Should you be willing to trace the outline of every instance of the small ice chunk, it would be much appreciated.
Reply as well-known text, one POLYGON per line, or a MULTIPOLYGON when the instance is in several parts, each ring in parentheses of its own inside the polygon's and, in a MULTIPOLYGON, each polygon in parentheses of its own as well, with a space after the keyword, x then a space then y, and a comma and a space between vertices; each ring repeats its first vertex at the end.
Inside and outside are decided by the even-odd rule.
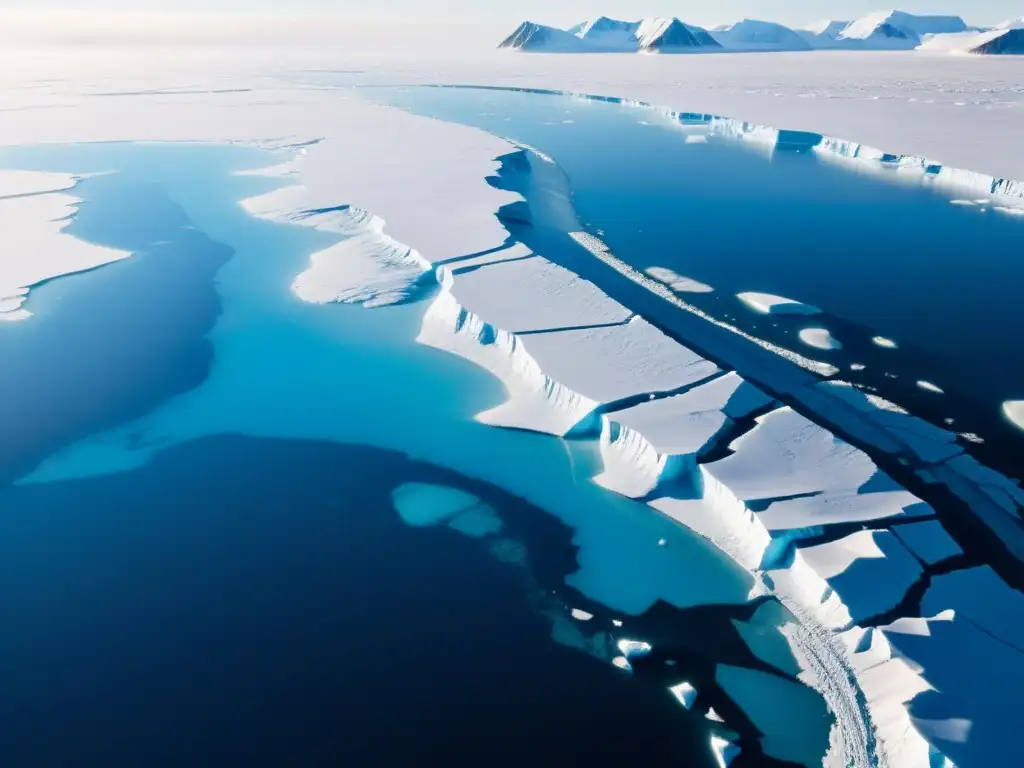
POLYGON ((729 768, 733 761, 740 753, 740 749, 735 745, 728 741, 717 736, 711 736, 711 748, 721 768, 729 768))
POLYGON ((473 508, 461 513, 452 518, 448 524, 450 528, 472 538, 480 538, 499 533, 503 526, 503 522, 494 511, 485 505, 480 504, 473 508))
POLYGON ((788 298, 771 294, 752 292, 737 293, 738 299, 755 311, 764 314, 787 315, 813 315, 822 313, 819 308, 788 298))
POLYGON ((866 369, 866 366, 863 364, 855 363, 850 365, 850 370, 855 371, 862 371, 866 369))
POLYGON ((713 707, 708 710, 705 716, 710 721, 721 723, 725 723, 724 719, 719 715, 713 707))
POLYGON ((929 382, 925 381, 918 381, 917 384, 918 387, 926 391, 940 394, 944 394, 944 390, 937 386, 929 382))
POLYGON ((832 336, 827 329, 819 328, 810 328, 800 331, 799 336, 800 340, 806 344, 812 347, 823 350, 835 350, 842 349, 842 344, 832 336))
POLYGON ((583 622, 592 620, 594 618, 593 614, 587 612, 580 609, 572 609, 571 614, 572 618, 578 621, 583 621, 583 622))
POLYGON ((632 668, 628 661, 625 657, 619 656, 612 659, 612 664, 616 667, 623 670, 630 671, 632 668))
POLYGON ((650 653, 652 647, 649 643, 642 641, 626 639, 622 639, 617 644, 618 650, 628 659, 636 657, 642 657, 650 653))
POLYGON ((995 206, 994 210, 1007 215, 1016 216, 1024 216, 1024 208, 1014 208, 1002 206, 995 206))
POLYGON ((677 699, 684 708, 689 709, 692 707, 697 697, 697 691, 689 682, 683 682, 670 688, 670 691, 677 699))
POLYGON ((612 619, 612 624, 616 627, 620 628, 624 625, 622 621, 617 619, 612 619))
POLYGON ((1024 430, 1024 400, 1008 401, 1003 404, 1003 412, 1005 416, 1009 421, 1020 429, 1024 430))
POLYGON ((706 135, 700 134, 691 134, 686 136, 685 143, 689 144, 708 143, 708 139, 706 135))
POLYGON ((876 336, 872 338, 872 342, 879 347, 890 349, 895 349, 899 347, 896 342, 890 339, 880 336, 876 336))

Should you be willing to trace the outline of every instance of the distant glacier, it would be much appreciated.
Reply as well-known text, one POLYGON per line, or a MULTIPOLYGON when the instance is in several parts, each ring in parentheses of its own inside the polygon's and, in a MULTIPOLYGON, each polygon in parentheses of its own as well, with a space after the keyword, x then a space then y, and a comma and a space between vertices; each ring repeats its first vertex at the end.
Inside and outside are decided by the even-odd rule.
POLYGON ((708 29, 686 23, 677 18, 647 18, 636 21, 624 21, 602 16, 566 29, 525 21, 498 47, 531 52, 562 53, 699 53, 765 51, 868 50, 908 50, 919 49, 991 55, 1024 55, 1024 18, 1009 20, 991 28, 970 26, 959 16, 910 14, 902 11, 884 11, 868 14, 856 20, 822 20, 795 29, 769 21, 749 19, 708 29))

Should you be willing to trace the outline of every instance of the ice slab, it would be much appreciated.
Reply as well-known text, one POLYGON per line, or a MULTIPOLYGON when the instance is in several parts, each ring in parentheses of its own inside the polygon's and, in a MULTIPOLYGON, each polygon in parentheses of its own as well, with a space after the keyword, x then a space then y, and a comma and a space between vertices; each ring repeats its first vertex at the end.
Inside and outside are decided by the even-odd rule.
POLYGON ((462 262, 454 262, 446 268, 452 271, 451 291, 461 305, 473 312, 484 317, 495 326, 515 333, 545 331, 624 322, 633 314, 602 292, 592 283, 540 256, 507 255, 501 250, 494 258, 506 257, 514 260, 491 263, 461 271, 462 262))
POLYGON ((721 665, 716 670, 716 681, 732 700, 736 702, 763 735, 761 740, 765 753, 772 757, 812 768, 820 768, 823 757, 829 750, 829 736, 832 719, 820 695, 815 691, 799 683, 771 674, 735 666, 721 665))
POLYGON ((769 600, 760 606, 748 622, 733 620, 733 624, 751 651, 756 657, 795 679, 801 674, 802 668, 794 656, 786 636, 780 632, 780 627, 797 621, 789 611, 777 600, 769 600))
POLYGON ((645 392, 667 392, 702 381, 719 372, 718 367, 667 336, 644 319, 638 318, 625 325, 600 328, 591 328, 528 336, 522 343, 551 378, 595 401, 608 403, 645 392))
POLYGON ((800 340, 809 346, 823 350, 833 350, 842 349, 842 345, 839 341, 835 339, 827 329, 819 328, 808 328, 799 332, 799 336, 800 340))
POLYGON ((892 530, 908 548, 911 552, 928 566, 962 553, 959 546, 936 519, 917 523, 894 526, 892 530))
POLYGON ((792 315, 811 315, 820 314, 821 310, 816 307, 788 298, 771 294, 752 292, 737 293, 737 298, 752 309, 763 314, 792 315))
MULTIPOLYGON (((708 293, 713 292, 713 288, 706 284, 688 277, 682 276, 670 269, 662 267, 652 267, 644 270, 648 276, 662 283, 674 291, 682 293, 708 293)), ((688 136, 687 139, 698 138, 707 141, 704 137, 694 137, 688 136)))
POLYGON ((0 171, 0 188, 15 196, 0 197, 0 228, 4 233, 4 246, 0 258, 0 320, 23 320, 30 316, 30 312, 22 307, 31 287, 47 280, 96 268, 129 257, 128 252, 100 246, 77 239, 65 231, 81 200, 73 196, 48 190, 73 186, 73 178, 59 174, 0 171))
POLYGON ((896 536, 889 531, 866 531, 857 532, 837 541, 800 549, 801 553, 813 570, 830 584, 842 598, 854 621, 859 622, 890 610, 901 602, 910 588, 923 574, 923 568, 896 536))
POLYGON ((410 526, 419 527, 428 527, 447 522, 458 515, 478 509, 483 503, 476 496, 458 489, 442 486, 418 483, 408 483, 398 487, 392 491, 392 500, 396 510, 403 521, 410 526))
POLYGON ((933 577, 931 584, 922 601, 922 612, 926 615, 931 615, 953 608, 958 619, 967 619, 989 634, 1018 649, 1024 655, 1024 595, 1010 587, 987 565, 933 577))

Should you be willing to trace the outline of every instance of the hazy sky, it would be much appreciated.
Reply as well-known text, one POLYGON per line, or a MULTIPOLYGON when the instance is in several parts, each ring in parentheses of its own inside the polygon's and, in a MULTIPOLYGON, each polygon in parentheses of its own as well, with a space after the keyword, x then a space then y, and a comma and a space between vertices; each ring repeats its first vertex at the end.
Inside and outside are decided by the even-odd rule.
MULTIPOLYGON (((848 19, 885 6, 885 0, 703 0, 519 0, 0 0, 0 7, 35 10, 58 8, 80 11, 97 10, 232 12, 243 13, 326 13, 378 18, 383 16, 444 21, 461 18, 472 21, 515 22, 527 19, 542 23, 568 24, 601 14, 631 19, 649 15, 676 16, 693 23, 710 24, 748 18, 762 18, 789 24, 797 24, 824 18, 848 19)), ((1024 14, 1024 3, 1020 0, 897 0, 896 7, 910 12, 960 14, 970 23, 992 23, 1024 14)))

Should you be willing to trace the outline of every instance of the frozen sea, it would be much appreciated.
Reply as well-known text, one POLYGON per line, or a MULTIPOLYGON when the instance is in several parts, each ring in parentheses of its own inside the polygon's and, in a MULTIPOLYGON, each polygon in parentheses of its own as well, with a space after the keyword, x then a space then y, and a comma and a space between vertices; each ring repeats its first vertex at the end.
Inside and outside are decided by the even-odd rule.
POLYGON ((68 232, 82 239, 133 252, 128 260, 40 285, 29 297, 30 320, 0 327, 0 400, 9 408, 0 437, 0 580, 4 584, 0 761, 10 765, 123 764, 451 764, 470 756, 492 765, 615 757, 644 765, 714 765, 711 736, 730 738, 757 761, 763 733, 715 682, 719 665, 771 675, 818 701, 798 718, 805 750, 823 755, 831 722, 819 698, 752 654, 732 622, 751 618, 750 577, 705 541, 643 505, 612 495, 591 483, 593 454, 552 437, 488 428, 471 417, 502 399, 501 387, 481 370, 413 342, 427 301, 369 311, 355 306, 305 304, 289 288, 311 254, 339 237, 269 222, 247 216, 237 202, 282 182, 236 172, 272 165, 281 157, 252 148, 124 143, 4 150, 3 167, 91 174, 74 191, 83 200, 68 232), (686 681, 702 696, 689 712, 669 690, 686 681), (647 656, 630 654, 625 640, 653 645, 647 656), (703 717, 710 706, 727 719, 722 726, 703 717))
POLYGON ((933 185, 926 177, 905 175, 879 164, 843 164, 798 144, 771 147, 707 130, 700 115, 668 116, 656 110, 566 95, 471 87, 366 88, 369 97, 435 118, 475 126, 537 150, 558 164, 556 170, 534 161, 532 170, 507 164, 496 184, 523 193, 530 210, 530 225, 514 207, 504 211, 506 226, 532 249, 590 279, 634 311, 644 315, 661 302, 615 285, 590 254, 563 236, 565 195, 570 195, 569 211, 587 233, 598 236, 618 258, 639 270, 680 286, 679 297, 710 315, 760 339, 839 369, 835 377, 882 397, 944 429, 967 435, 962 444, 987 464, 1018 478, 1023 470, 1024 435, 1004 417, 1002 404, 1024 394, 1024 359, 1014 336, 1024 272, 1024 220, 998 209, 999 203, 980 194, 933 185), (790 299, 801 311, 764 314, 737 297, 748 292, 790 299))

